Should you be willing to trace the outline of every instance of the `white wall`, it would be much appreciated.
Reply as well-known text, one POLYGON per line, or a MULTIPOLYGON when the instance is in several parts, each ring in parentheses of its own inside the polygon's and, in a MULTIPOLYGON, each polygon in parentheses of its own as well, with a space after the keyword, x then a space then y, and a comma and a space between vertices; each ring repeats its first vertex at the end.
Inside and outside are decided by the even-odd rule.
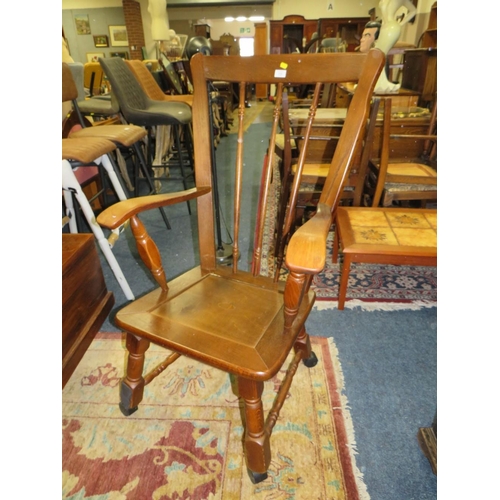
POLYGON ((273 6, 273 19, 279 20, 288 15, 295 14, 303 15, 307 19, 313 19, 329 17, 367 17, 370 9, 378 5, 378 0, 314 0, 306 3, 302 1, 292 0, 276 0, 273 6))
POLYGON ((122 7, 122 0, 62 0, 62 10, 71 9, 99 8, 112 7, 122 7))

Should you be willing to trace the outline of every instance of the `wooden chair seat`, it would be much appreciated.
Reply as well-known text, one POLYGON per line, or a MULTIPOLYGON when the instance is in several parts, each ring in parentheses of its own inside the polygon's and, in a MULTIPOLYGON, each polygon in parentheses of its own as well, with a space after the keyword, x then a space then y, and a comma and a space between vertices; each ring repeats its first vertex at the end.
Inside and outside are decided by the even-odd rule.
MULTIPOLYGON (((429 165, 416 161, 414 162, 391 160, 387 167, 386 178, 386 189, 388 184, 395 183, 407 183, 424 184, 435 186, 437 185, 437 171, 429 165)), ((377 163, 378 167, 379 169, 379 163, 377 163)))
POLYGON ((259 277, 240 271, 235 276, 223 268, 205 275, 199 267, 170 282, 168 296, 158 289, 138 299, 132 304, 118 312, 115 323, 126 331, 139 332, 141 336, 157 344, 233 374, 254 380, 268 380, 279 371, 314 302, 314 295, 311 291, 305 296, 290 335, 283 335, 284 325, 284 284, 277 285, 272 279, 259 277), (228 322, 221 322, 220 314, 228 316, 228 322), (256 310, 260 311, 259 316, 255 315, 256 310))
MULTIPOLYGON (((180 356, 185 355, 234 375, 237 396, 241 398, 244 430, 243 446, 250 479, 256 483, 265 479, 271 462, 270 436, 285 402, 294 376, 300 374, 300 363, 311 369, 317 362, 305 325, 316 296, 310 287, 312 280, 325 266, 327 237, 357 145, 362 139, 373 89, 384 64, 383 52, 374 50, 367 54, 330 54, 326 65, 325 55, 310 54, 308 58, 290 54, 244 57, 195 55, 190 59, 194 90, 193 131, 196 166, 195 187, 183 191, 126 200, 107 209, 98 216, 98 222, 111 230, 128 221, 144 264, 160 287, 129 304, 115 314, 115 322, 127 335, 128 363, 120 388, 120 409, 126 416, 136 411, 145 393, 144 388, 180 356), (273 152, 284 85, 288 83, 309 84, 313 77, 318 92, 323 82, 359 81, 359 85, 325 183, 315 216, 295 232, 289 242, 285 259, 290 273, 283 284, 260 274, 264 232, 273 165, 273 155, 257 158, 250 142, 246 156, 245 99, 247 86, 254 84, 273 84, 277 86, 276 107, 274 111, 269 150, 273 152), (219 209, 215 167, 213 161, 213 134, 209 88, 212 81, 227 81, 239 87, 238 138, 234 172, 224 179, 231 193, 222 205, 233 201, 233 237, 232 256, 240 255, 240 241, 254 238, 250 269, 240 268, 239 259, 233 257, 231 267, 219 262, 216 234, 216 218, 219 209), (199 265, 168 282, 161 261, 161 252, 149 236, 139 216, 142 212, 187 201, 196 199, 198 239, 193 243, 199 251, 199 265), (292 350, 294 355, 272 405, 266 417, 262 401, 263 383, 278 373, 292 350), (242 196, 245 185, 244 166, 254 174, 259 168, 261 183, 256 207, 242 207, 242 196), (146 352, 151 342, 171 351, 159 365, 144 373, 146 352), (256 228, 241 213, 255 211, 256 228), (276 70, 287 66, 286 82, 276 70)), ((315 95, 311 112, 313 118, 319 96, 315 95)))

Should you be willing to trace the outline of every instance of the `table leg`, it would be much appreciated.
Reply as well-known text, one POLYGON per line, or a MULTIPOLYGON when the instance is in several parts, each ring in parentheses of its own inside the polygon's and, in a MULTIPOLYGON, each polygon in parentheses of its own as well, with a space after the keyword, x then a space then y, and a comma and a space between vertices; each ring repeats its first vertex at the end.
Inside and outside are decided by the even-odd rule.
POLYGON ((339 310, 344 310, 345 301, 348 282, 350 271, 351 259, 350 255, 344 254, 343 264, 340 270, 339 286, 338 307, 339 310))

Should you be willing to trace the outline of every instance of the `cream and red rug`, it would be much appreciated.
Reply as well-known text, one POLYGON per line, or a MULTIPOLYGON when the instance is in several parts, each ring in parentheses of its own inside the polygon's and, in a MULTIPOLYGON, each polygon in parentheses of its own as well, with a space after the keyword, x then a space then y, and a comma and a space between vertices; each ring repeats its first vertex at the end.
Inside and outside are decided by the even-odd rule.
MULTIPOLYGON (((224 373, 182 357, 146 387, 144 399, 137 412, 125 418, 118 408, 120 379, 123 375, 126 351, 120 334, 98 334, 63 391, 63 494, 62 499, 139 499, 225 499, 305 499, 367 500, 369 496, 354 462, 355 446, 352 426, 343 389, 343 379, 335 345, 328 339, 312 337, 313 348, 320 362, 310 370, 301 364, 271 437, 272 459, 268 479, 256 485, 252 484, 247 474, 242 448, 243 429, 238 398, 233 392, 230 378, 224 373)), ((270 407, 284 373, 280 373, 275 379, 266 383, 263 398, 266 411, 270 407)), ((153 366, 164 357, 165 350, 152 345, 148 352, 147 363, 153 366)))

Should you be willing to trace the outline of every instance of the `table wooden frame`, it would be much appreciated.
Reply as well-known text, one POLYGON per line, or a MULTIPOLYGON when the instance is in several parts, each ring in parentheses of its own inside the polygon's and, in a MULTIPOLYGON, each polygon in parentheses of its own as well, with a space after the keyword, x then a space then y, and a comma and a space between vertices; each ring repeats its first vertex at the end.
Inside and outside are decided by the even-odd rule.
MULTIPOLYGON (((339 311, 344 309, 351 263, 367 263, 401 265, 430 266, 437 266, 437 246, 401 245, 390 245, 382 243, 367 244, 356 241, 353 229, 349 215, 355 211, 370 211, 374 213, 389 213, 410 216, 414 214, 429 215, 433 216, 438 213, 435 209, 382 208, 349 207, 338 207, 335 219, 335 233, 333 247, 332 260, 335 264, 338 260, 339 250, 343 253, 344 258, 340 273, 338 304, 339 311)), ((435 230, 437 231, 437 224, 435 230)))

